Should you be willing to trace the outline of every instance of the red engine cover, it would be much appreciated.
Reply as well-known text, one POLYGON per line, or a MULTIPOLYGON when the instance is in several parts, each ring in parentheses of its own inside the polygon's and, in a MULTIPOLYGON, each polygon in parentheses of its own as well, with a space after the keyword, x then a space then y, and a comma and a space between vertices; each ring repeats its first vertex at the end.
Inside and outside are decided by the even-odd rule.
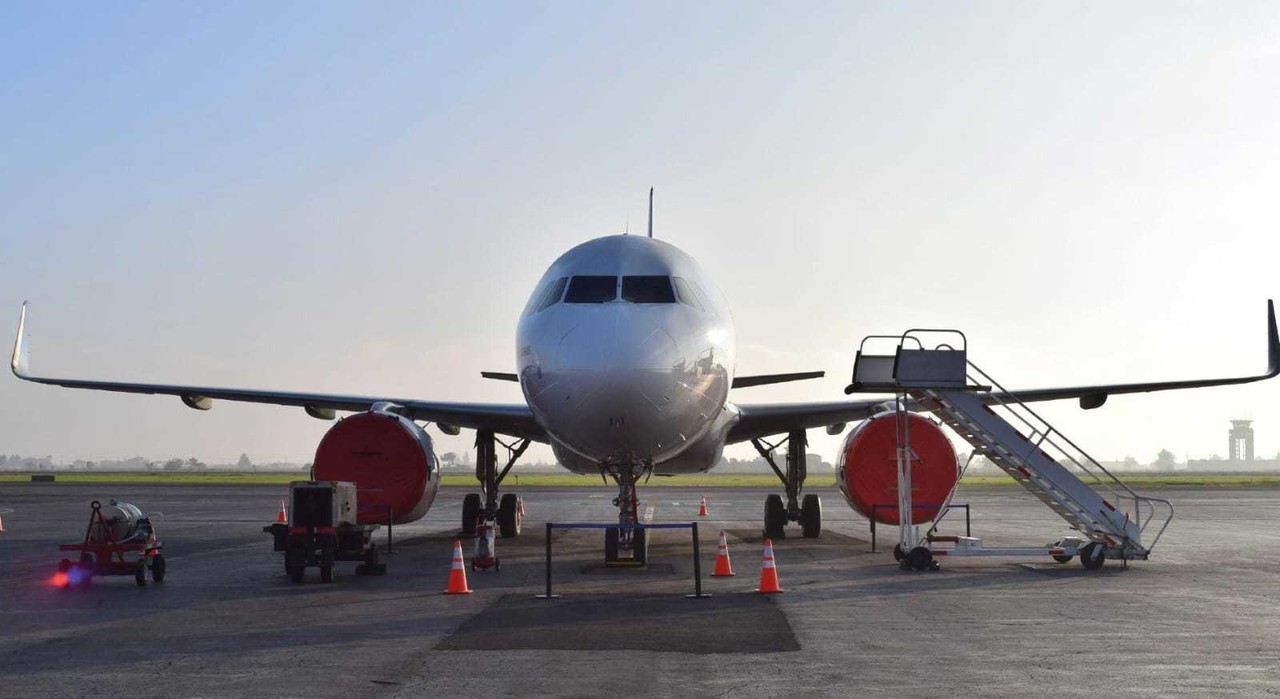
POLYGON ((397 415, 379 412, 367 412, 348 416, 337 423, 323 437, 316 451, 313 468, 313 479, 354 482, 357 487, 358 522, 362 524, 386 524, 389 504, 394 524, 415 521, 427 512, 438 488, 438 469, 429 436, 413 422, 397 415))
MULTIPOLYGON (((898 499, 896 453, 897 442, 895 414, 887 411, 866 420, 847 436, 842 446, 837 466, 837 480, 839 488, 852 508, 870 519, 874 504, 876 522, 898 525, 898 499)), ((938 506, 945 502, 959 478, 959 463, 953 447, 940 426, 923 417, 910 413, 908 426, 909 442, 914 456, 911 473, 913 522, 918 524, 933 520, 938 514, 938 506)))

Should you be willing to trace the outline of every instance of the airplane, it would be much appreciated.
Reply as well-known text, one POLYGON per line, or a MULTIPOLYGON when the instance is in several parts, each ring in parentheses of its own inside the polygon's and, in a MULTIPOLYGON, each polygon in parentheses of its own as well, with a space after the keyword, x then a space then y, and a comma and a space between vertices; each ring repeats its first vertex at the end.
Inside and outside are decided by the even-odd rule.
MULTIPOLYGON (((822 427, 836 435, 847 423, 869 419, 883 410, 888 398, 772 404, 743 403, 729 398, 735 389, 820 377, 824 372, 735 376, 735 332, 727 301, 694 259, 671 243, 653 237, 651 189, 648 235, 608 235, 583 242, 560 255, 538 281, 516 325, 516 373, 482 372, 483 378, 518 382, 525 401, 511 404, 456 403, 375 395, 347 395, 187 385, 136 383, 41 376, 30 373, 25 327, 27 304, 23 304, 10 368, 18 379, 69 388, 178 396, 187 407, 208 411, 215 399, 299 407, 315 418, 333 420, 337 411, 357 413, 338 422, 320 441, 312 477, 356 482, 362 522, 407 522, 423 517, 436 497, 439 467, 423 422, 454 436, 462 429, 475 430, 477 492, 463 498, 462 531, 473 534, 479 524, 495 524, 503 537, 520 535, 523 507, 514 493, 498 494, 504 479, 531 441, 549 444, 560 465, 574 473, 599 475, 617 482, 618 527, 606 529, 605 560, 647 559, 645 533, 638 516, 637 484, 648 477, 710 471, 727 445, 751 441, 780 479, 786 496, 770 493, 765 502, 765 533, 779 539, 788 523, 799 523, 806 538, 821 534, 821 502, 816 494, 804 494, 806 430, 822 427), (786 443, 785 465, 776 464, 773 449, 786 443), (506 465, 499 469, 497 445, 507 449, 506 465)), ((993 403, 1013 395, 1025 402, 1078 398, 1083 409, 1098 408, 1112 395, 1240 384, 1272 378, 1280 372, 1280 350, 1272 301, 1268 301, 1268 369, 1262 374, 1241 377, 1018 390, 988 395, 993 403)))

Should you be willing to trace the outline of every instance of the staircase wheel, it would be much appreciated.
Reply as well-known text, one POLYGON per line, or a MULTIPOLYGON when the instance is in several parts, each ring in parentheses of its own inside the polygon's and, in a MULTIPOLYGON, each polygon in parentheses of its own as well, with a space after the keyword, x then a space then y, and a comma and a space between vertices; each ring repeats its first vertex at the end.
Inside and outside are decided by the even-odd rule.
POLYGON ((915 570, 922 571, 930 569, 933 559, 932 552, 927 547, 919 546, 912 549, 907 556, 907 560, 910 566, 915 570))
POLYGON ((903 550, 900 544, 895 544, 893 550, 893 555, 895 560, 900 562, 906 559, 907 555, 903 550))
POLYGON ((1098 542, 1091 542, 1079 550, 1079 555, 1080 561, 1083 567, 1088 570, 1097 570, 1103 567, 1105 559, 1105 552, 1098 542))

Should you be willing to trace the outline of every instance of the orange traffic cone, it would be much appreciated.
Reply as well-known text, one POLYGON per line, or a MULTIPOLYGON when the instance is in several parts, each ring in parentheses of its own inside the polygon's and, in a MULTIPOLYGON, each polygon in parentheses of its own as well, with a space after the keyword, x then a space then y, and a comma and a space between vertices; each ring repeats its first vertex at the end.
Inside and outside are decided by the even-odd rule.
POLYGON ((714 571, 712 577, 727 577, 735 575, 732 569, 729 555, 726 534, 722 530, 719 537, 718 550, 714 571))
POLYGON ((287 524, 288 520, 287 508, 283 498, 280 502, 280 506, 276 522, 283 524, 287 524))
POLYGON ((455 539, 451 568, 447 588, 443 594, 471 594, 466 578, 461 542, 455 539))
POLYGON ((762 563, 760 587, 755 592, 762 593, 781 593, 785 591, 780 588, 778 579, 773 549, 773 545, 771 539, 766 539, 762 563))
POLYGON ((708 516, 707 501, 705 496, 701 497, 700 507, 698 515, 703 517, 708 516))

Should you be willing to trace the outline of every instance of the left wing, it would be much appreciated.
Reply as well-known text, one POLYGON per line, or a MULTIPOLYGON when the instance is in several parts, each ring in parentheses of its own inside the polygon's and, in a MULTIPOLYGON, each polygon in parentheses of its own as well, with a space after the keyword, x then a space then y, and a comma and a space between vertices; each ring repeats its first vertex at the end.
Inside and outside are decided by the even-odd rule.
MULTIPOLYGON (((741 417, 729 432, 728 443, 735 443, 780 433, 867 419, 894 401, 892 397, 854 401, 760 405, 737 405, 741 417)), ((1093 409, 1102 406, 1110 395, 1150 392, 1248 383, 1268 379, 1280 374, 1280 339, 1278 335, 1273 301, 1267 300, 1268 367, 1263 374, 1227 378, 1084 386, 994 392, 983 395, 984 402, 988 405, 1013 399, 1023 402, 1033 402, 1077 398, 1083 409, 1093 409)))
POLYGON ((524 404, 485 404, 438 402, 388 397, 312 393, 202 386, 136 383, 43 377, 30 374, 25 329, 27 304, 23 303, 11 364, 12 373, 20 379, 37 383, 73 388, 141 394, 173 395, 178 397, 189 407, 202 410, 211 409, 213 400, 221 400, 301 407, 314 417, 331 418, 334 411, 364 411, 380 403, 389 403, 388 409, 411 419, 438 423, 443 429, 460 428, 483 430, 545 442, 547 438, 546 432, 536 421, 529 407, 524 404))

